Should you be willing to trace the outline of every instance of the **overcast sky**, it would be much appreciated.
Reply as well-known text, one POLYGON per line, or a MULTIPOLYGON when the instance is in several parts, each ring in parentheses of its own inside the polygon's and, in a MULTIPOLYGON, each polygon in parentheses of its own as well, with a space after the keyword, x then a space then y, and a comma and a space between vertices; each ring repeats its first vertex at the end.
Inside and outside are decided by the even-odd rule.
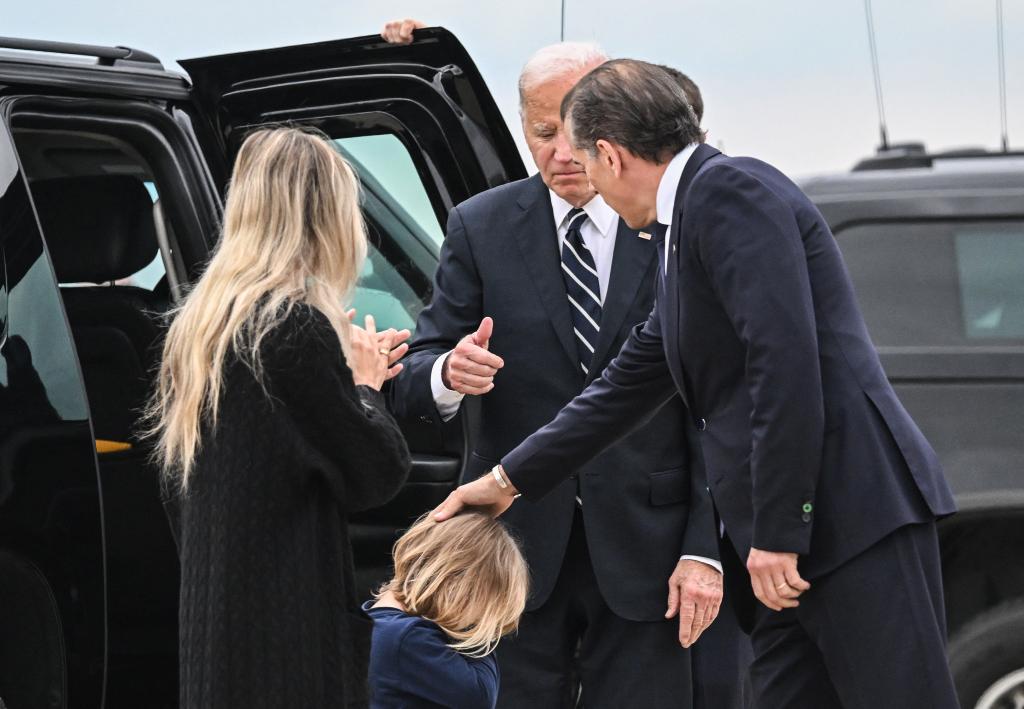
MULTIPOLYGON (((795 176, 847 169, 878 146, 878 126, 862 0, 628 0, 566 0, 566 40, 596 40, 613 56, 630 56, 674 65, 694 78, 704 93, 710 141, 731 154, 759 156, 795 176)), ((123 4, 85 0, 0 0, 0 35, 134 46, 156 53, 171 68, 175 59, 375 33, 387 19, 410 15, 453 30, 472 54, 521 144, 515 101, 515 78, 529 53, 560 38, 561 6, 558 0, 522 0, 518 2, 434 0, 334 0, 187 0, 123 4)), ((970 146, 999 147, 999 132, 995 0, 874 0, 875 22, 890 140, 922 140, 932 149, 970 146)), ((1024 147, 1024 0, 1004 1, 1010 146, 1024 147)))

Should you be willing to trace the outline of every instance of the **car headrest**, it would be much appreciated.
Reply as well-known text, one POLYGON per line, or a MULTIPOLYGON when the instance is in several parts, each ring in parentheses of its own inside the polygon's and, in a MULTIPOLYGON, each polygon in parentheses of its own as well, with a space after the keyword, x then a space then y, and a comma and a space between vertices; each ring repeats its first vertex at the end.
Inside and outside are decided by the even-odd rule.
POLYGON ((153 200, 143 183, 135 177, 115 175, 41 179, 31 183, 32 193, 58 281, 62 283, 92 282, 101 283, 127 277, 141 270, 156 258, 158 247, 153 212, 153 200))

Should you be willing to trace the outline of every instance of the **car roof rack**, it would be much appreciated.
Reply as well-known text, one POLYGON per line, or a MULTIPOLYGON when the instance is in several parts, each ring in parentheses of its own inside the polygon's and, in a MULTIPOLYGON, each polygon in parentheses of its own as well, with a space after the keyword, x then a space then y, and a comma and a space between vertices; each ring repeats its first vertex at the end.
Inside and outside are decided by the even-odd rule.
POLYGON ((852 168, 853 172, 881 170, 933 167, 935 160, 950 160, 972 158, 990 158, 1021 157, 1024 153, 1017 151, 992 151, 981 148, 961 148, 932 153, 927 152, 923 143, 916 142, 893 144, 885 148, 880 148, 875 156, 862 159, 852 168))
POLYGON ((146 52, 124 46, 107 46, 5 37, 0 37, 0 49, 10 49, 37 52, 95 57, 99 65, 144 68, 163 70, 163 66, 158 58, 146 52))

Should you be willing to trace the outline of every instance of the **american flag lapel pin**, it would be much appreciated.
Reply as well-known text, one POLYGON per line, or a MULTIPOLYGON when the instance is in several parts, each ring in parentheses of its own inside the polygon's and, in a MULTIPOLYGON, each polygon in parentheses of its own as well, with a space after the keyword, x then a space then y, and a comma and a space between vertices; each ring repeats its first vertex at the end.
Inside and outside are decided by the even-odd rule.
POLYGON ((646 232, 641 231, 636 235, 640 238, 646 240, 651 240, 652 236, 651 234, 646 232))

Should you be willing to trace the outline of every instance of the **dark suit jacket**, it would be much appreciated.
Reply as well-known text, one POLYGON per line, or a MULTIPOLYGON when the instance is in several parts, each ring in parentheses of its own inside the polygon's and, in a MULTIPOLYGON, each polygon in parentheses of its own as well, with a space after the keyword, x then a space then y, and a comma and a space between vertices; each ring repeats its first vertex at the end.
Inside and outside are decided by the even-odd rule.
MULTIPOLYGON (((505 359, 492 391, 480 399, 480 431, 468 473, 471 478, 484 473, 527 436, 551 420, 587 384, 579 365, 548 190, 538 175, 481 193, 452 209, 431 304, 420 315, 404 371, 392 382, 391 405, 399 416, 439 416, 431 394, 430 375, 435 359, 477 328, 482 317, 492 316, 495 324, 490 349, 505 359)), ((714 518, 702 471, 691 476, 685 430, 690 419, 680 399, 670 393, 659 400, 660 411, 648 423, 584 465, 549 472, 554 483, 545 499, 517 502, 504 518, 523 544, 532 573, 531 610, 546 602, 557 578, 570 532, 579 475, 586 535, 598 584, 612 610, 626 619, 652 621, 664 617, 668 579, 682 553, 718 558, 714 518)), ((620 223, 592 372, 596 376, 622 345, 634 325, 644 320, 652 305, 657 265, 656 245, 620 223)), ((633 417, 651 414, 646 402, 638 402, 633 417)))
MULTIPOLYGON (((683 393, 701 430, 700 445, 714 502, 740 558, 745 560, 750 548, 800 553, 800 572, 812 578, 833 569, 901 526, 952 513, 956 508, 934 451, 902 406, 886 378, 863 321, 837 245, 823 217, 797 186, 774 168, 756 159, 727 157, 702 145, 686 164, 676 196, 667 273, 659 281, 657 305, 644 325, 638 326, 614 361, 593 384, 551 423, 502 459, 508 474, 525 497, 536 500, 558 485, 565 469, 579 464, 627 431, 640 409, 657 407, 674 392, 683 393)), ((732 587, 750 589, 743 578, 732 587)))

